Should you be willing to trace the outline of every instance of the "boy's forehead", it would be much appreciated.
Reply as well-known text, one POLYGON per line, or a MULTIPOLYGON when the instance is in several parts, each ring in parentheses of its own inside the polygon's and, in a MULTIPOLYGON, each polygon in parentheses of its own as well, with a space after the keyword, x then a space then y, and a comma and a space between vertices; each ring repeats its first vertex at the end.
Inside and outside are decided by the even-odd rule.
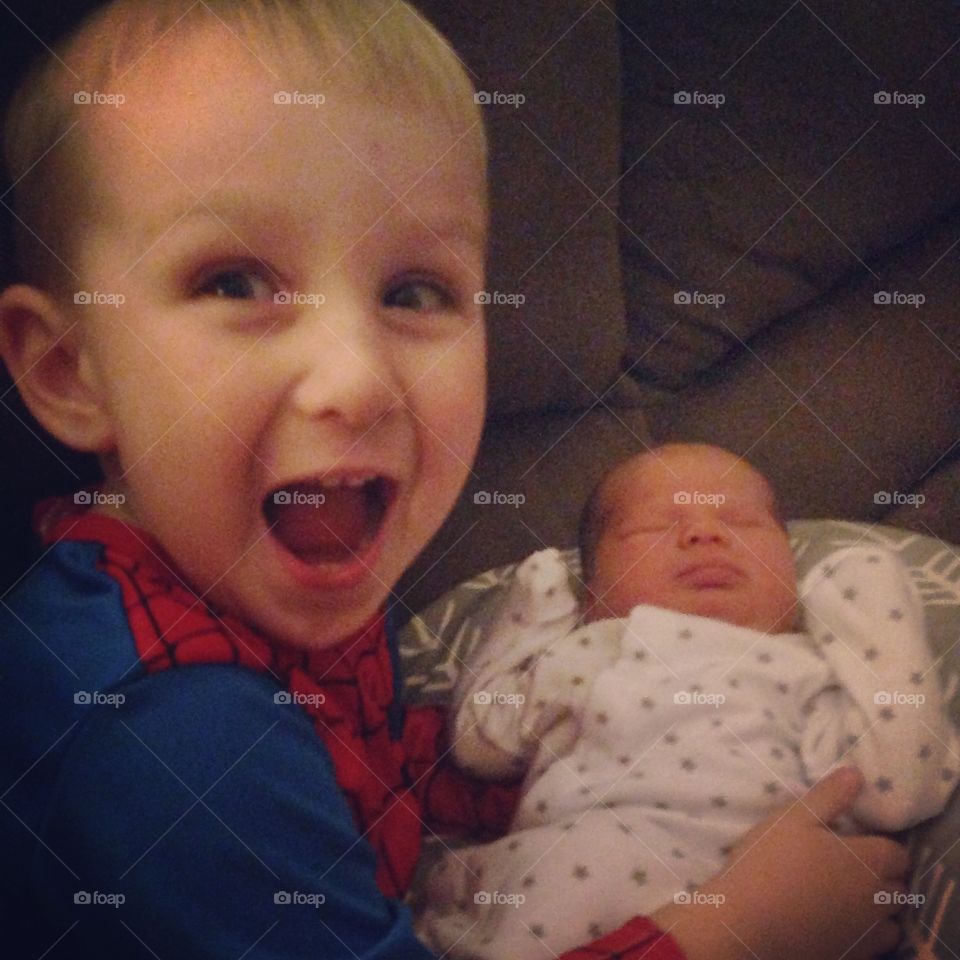
POLYGON ((277 83, 257 64, 206 63, 201 73, 175 70, 175 62, 165 61, 170 82, 151 68, 130 78, 126 103, 112 112, 99 110, 85 142, 101 192, 136 203, 148 220, 152 210, 158 222, 145 231, 152 235, 170 225, 169 220, 200 208, 212 215, 258 206, 274 208, 286 198, 295 216, 337 218, 361 199, 370 216, 354 225, 360 230, 371 228, 380 216, 393 209, 393 222, 410 208, 436 232, 435 222, 451 227, 449 232, 471 244, 482 243, 486 225, 483 170, 467 137, 459 145, 447 119, 427 113, 404 114, 377 103, 370 97, 344 96, 334 87, 318 105, 276 103, 277 83), (232 202, 246 195, 246 205, 232 202))
MULTIPOLYGON (((342 67, 331 74, 293 43, 281 64, 269 44, 251 48, 218 20, 210 18, 198 24, 174 28, 115 81, 110 92, 124 99, 119 106, 88 111, 81 119, 90 121, 93 146, 112 176, 122 177, 129 156, 153 161, 155 178, 162 179, 164 173, 196 192, 209 190, 238 168, 254 166, 267 178, 275 159, 284 152, 324 161, 340 170, 348 164, 362 171, 366 166, 372 183, 398 195, 420 180, 437 180, 460 160, 470 153, 453 149, 448 161, 442 155, 462 132, 438 111, 403 109, 400 95, 389 105, 380 102, 342 67), (437 140, 437 152, 428 162, 404 163, 402 133, 437 140), (391 162, 373 169, 373 162, 386 159, 391 162)), ((276 169, 278 176, 289 177, 291 171, 276 169)))

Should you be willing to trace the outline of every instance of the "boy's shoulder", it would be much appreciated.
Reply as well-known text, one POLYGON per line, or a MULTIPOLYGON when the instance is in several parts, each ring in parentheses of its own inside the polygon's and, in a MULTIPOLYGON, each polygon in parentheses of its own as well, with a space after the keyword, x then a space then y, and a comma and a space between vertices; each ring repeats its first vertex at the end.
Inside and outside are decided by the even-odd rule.
POLYGON ((74 715, 77 707, 114 705, 124 689, 148 674, 173 666, 204 663, 235 664, 263 672, 273 655, 267 643, 239 624, 228 624, 198 600, 157 545, 139 531, 114 519, 84 512, 68 512, 43 531, 46 543, 40 558, 0 604, 0 687, 7 710, 20 717, 35 716, 41 727, 48 726, 35 714, 62 721, 74 715), (44 702, 44 710, 34 710, 38 698, 44 702))

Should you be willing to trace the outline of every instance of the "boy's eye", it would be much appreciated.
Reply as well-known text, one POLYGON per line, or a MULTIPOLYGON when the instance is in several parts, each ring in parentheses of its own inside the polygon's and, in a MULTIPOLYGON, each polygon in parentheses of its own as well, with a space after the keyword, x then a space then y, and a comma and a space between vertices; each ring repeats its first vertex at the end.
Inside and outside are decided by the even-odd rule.
POLYGON ((263 277, 254 271, 242 269, 220 271, 204 281, 198 289, 200 295, 226 299, 242 300, 272 298, 274 289, 263 277))
POLYGON ((387 291, 384 300, 386 306, 412 310, 419 310, 428 312, 441 310, 450 307, 452 300, 451 295, 435 282, 421 279, 415 279, 404 281, 393 286, 387 291))

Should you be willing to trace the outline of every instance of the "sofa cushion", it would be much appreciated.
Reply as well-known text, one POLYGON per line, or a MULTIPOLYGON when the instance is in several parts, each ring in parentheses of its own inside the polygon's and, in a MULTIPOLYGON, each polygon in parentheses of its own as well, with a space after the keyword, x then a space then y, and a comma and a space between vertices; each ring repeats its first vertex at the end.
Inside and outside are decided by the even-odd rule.
POLYGON ((492 206, 490 256, 486 291, 492 298, 523 296, 522 305, 492 303, 488 308, 490 352, 490 399, 493 415, 537 409, 570 409, 591 405, 619 375, 625 330, 618 243, 619 111, 619 51, 616 19, 603 4, 588 7, 578 0, 460 3, 425 0, 417 4, 452 41, 470 69, 477 89, 494 102, 484 107, 491 143, 490 181, 492 206), (520 94, 526 101, 518 106, 495 100, 520 94))
POLYGON ((629 28, 624 34, 624 179, 621 186, 622 236, 629 333, 629 359, 634 375, 675 389, 683 386, 721 357, 738 352, 757 331, 814 303, 848 275, 869 272, 874 259, 924 229, 960 198, 960 115, 954 105, 959 60, 951 50, 960 29, 958 6, 942 0, 922 4, 836 5, 821 13, 801 3, 781 12, 758 0, 693 6, 625 0, 618 7, 629 28), (877 94, 907 102, 875 103, 877 94), (920 106, 909 100, 918 93, 927 99, 920 106))
POLYGON ((960 418, 960 332, 955 307, 960 286, 960 262, 948 253, 960 231, 960 215, 953 215, 912 245, 902 247, 890 262, 857 282, 835 289, 831 296, 757 334, 740 353, 713 368, 650 417, 658 440, 700 440, 724 446, 747 458, 769 477, 778 489, 786 516, 833 516, 880 522, 899 509, 895 521, 960 543, 960 516, 956 508, 957 484, 932 482, 932 474, 948 470, 958 454, 956 424, 960 418), (921 306, 874 303, 877 292, 918 291, 927 298, 921 306), (904 499, 925 489, 925 503, 904 499))

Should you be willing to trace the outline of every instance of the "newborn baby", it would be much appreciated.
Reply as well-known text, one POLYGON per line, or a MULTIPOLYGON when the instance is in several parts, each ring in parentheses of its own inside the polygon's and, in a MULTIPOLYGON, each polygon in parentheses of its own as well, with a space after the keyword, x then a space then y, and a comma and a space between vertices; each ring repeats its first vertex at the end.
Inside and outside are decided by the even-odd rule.
POLYGON ((857 764, 867 783, 853 811, 863 828, 896 831, 941 812, 957 779, 958 739, 944 712, 942 695, 924 635, 922 605, 896 556, 875 546, 846 548, 813 569, 800 585, 806 628, 801 632, 793 557, 771 486, 759 472, 724 450, 705 445, 669 445, 619 464, 603 478, 583 511, 580 545, 586 596, 578 605, 558 551, 542 550, 520 565, 497 621, 462 674, 454 696, 453 749, 460 764, 479 777, 525 777, 511 833, 493 843, 446 851, 427 878, 419 934, 438 951, 454 957, 548 958, 674 899, 695 898, 697 886, 722 869, 728 849, 756 822, 840 764, 857 764))

